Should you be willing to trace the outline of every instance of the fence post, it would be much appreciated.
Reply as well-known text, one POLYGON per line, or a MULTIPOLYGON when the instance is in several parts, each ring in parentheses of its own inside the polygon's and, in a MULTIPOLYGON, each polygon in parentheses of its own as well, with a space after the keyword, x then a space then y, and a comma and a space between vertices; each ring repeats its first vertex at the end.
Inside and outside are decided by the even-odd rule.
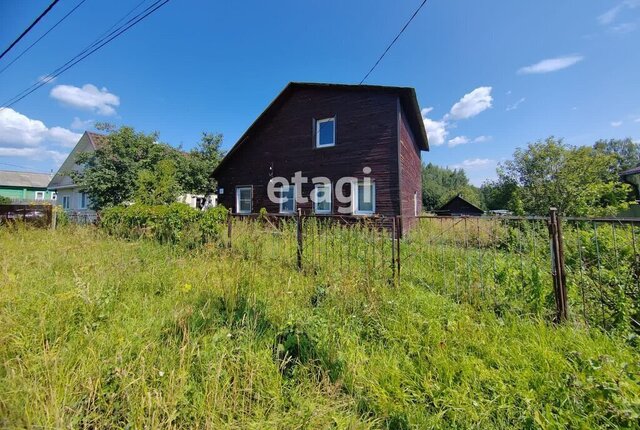
POLYGON ((567 320, 568 316, 568 309, 566 283, 566 276, 564 260, 564 254, 561 225, 556 208, 550 208, 548 226, 549 226, 552 267, 552 273, 556 306, 556 311, 555 322, 563 322, 567 320))
POLYGON ((396 216, 397 223, 396 232, 396 251, 397 273, 397 277, 398 283, 400 282, 401 272, 401 248, 400 243, 401 245, 400 239, 402 235, 402 220, 400 216, 396 216))
POLYGON ((391 258, 392 278, 392 282, 395 287, 396 284, 396 246, 395 242, 396 238, 396 218, 394 217, 392 218, 391 251, 391 258))
POLYGON ((302 223, 301 210, 299 207, 296 217, 297 239, 297 264, 298 270, 302 270, 303 245, 303 238, 302 223))
POLYGON ((227 247, 231 249, 232 243, 232 216, 230 212, 227 215, 227 247))
POLYGON ((50 208, 51 218, 51 229, 54 230, 56 229, 57 225, 57 212, 56 208, 52 205, 50 208))

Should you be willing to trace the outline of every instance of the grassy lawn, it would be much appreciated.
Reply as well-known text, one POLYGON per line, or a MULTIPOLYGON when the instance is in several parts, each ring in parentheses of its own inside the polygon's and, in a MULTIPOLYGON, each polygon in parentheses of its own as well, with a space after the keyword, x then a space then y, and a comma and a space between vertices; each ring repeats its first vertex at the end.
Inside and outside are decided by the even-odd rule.
POLYGON ((557 328, 530 318, 503 317, 470 308, 429 291, 408 277, 395 289, 383 281, 351 276, 325 282, 294 269, 293 262, 260 257, 268 248, 229 253, 212 245, 190 252, 149 241, 126 241, 112 238, 93 228, 67 227, 56 231, 0 229, 0 427, 95 428, 528 428, 639 428, 640 416, 640 354, 621 339, 568 326, 557 328))

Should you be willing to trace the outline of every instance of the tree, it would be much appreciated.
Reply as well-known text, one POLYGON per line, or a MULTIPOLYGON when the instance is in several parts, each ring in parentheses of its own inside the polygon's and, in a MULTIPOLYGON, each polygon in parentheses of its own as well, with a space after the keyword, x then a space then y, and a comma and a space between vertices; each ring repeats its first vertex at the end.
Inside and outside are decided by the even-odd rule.
POLYGON ((145 169, 139 171, 137 182, 137 189, 134 195, 135 201, 149 205, 156 205, 169 204, 176 201, 181 192, 181 189, 177 179, 177 171, 174 160, 166 159, 158 162, 153 170, 145 169))
POLYGON ((117 129, 109 124, 103 123, 98 126, 100 130, 108 132, 108 143, 101 146, 91 153, 80 153, 76 162, 84 168, 80 171, 70 173, 75 182, 89 195, 92 209, 96 210, 136 200, 154 204, 169 203, 176 200, 179 195, 184 192, 199 194, 209 193, 214 190, 215 184, 211 178, 211 173, 222 157, 220 146, 222 142, 222 136, 204 132, 201 142, 189 154, 158 141, 158 134, 137 132, 133 128, 124 126, 117 129))
POLYGON ((434 210, 446 203, 450 199, 459 194, 472 203, 480 207, 483 207, 481 195, 478 188, 470 184, 464 170, 460 169, 450 169, 437 166, 431 163, 422 167, 423 204, 427 210, 434 210))
POLYGON ((550 137, 545 140, 531 143, 524 149, 518 148, 513 155, 513 159, 502 163, 498 170, 500 184, 516 184, 510 202, 511 207, 521 204, 524 211, 530 214, 546 214, 550 207, 556 207, 562 215, 597 215, 614 214, 625 207, 630 187, 618 180, 615 166, 618 161, 615 155, 592 147, 574 147, 566 144, 560 139, 550 137))
POLYGON ((598 140, 593 146, 595 150, 614 156, 616 161, 614 169, 617 174, 637 166, 640 164, 640 146, 630 138, 620 139, 598 140))
POLYGON ((212 176, 212 173, 222 159, 224 154, 220 148, 223 140, 222 134, 216 134, 203 132, 201 139, 197 146, 182 158, 179 168, 178 177, 184 191, 194 194, 210 194, 214 192, 216 187, 216 183, 212 176))
POLYGON ((503 180, 500 179, 491 181, 485 181, 480 188, 482 199, 487 209, 490 210, 507 209, 513 211, 516 209, 514 206, 518 185, 508 177, 503 180))

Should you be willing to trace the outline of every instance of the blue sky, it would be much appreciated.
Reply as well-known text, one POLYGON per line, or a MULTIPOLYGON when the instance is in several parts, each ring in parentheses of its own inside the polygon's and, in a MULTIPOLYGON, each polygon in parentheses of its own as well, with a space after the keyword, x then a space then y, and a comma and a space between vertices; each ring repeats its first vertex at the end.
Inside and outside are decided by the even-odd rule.
MULTIPOLYGON (((228 149, 289 81, 358 83, 421 1, 370 0, 336 1, 216 2, 201 0, 171 0, 168 4, 110 44, 9 109, 0 110, 0 169, 47 171, 58 167, 79 134, 95 120, 130 125, 145 131, 158 131, 162 141, 187 148, 196 144, 202 131, 222 132, 228 149)), ((422 159, 442 166, 463 167, 476 185, 495 175, 495 164, 511 156, 515 148, 553 134, 574 145, 589 145, 599 138, 640 137, 640 0, 494 1, 430 0, 373 73, 366 83, 415 87, 433 148, 422 159)), ((89 0, 0 76, 0 104, 68 60, 138 4, 141 0, 89 0)), ((5 48, 51 1, 0 0, 0 47, 5 48)), ((0 62, 1 69, 80 0, 61 0, 37 27, 0 62)))

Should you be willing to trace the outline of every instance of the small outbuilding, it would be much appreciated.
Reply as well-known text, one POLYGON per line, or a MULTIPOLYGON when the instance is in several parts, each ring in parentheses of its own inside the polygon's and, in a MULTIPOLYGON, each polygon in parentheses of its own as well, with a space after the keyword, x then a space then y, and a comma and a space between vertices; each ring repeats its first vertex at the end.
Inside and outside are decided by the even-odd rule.
POLYGON ((457 195, 439 208, 434 211, 437 215, 444 216, 481 216, 485 213, 483 210, 472 203, 464 199, 461 195, 457 195))

